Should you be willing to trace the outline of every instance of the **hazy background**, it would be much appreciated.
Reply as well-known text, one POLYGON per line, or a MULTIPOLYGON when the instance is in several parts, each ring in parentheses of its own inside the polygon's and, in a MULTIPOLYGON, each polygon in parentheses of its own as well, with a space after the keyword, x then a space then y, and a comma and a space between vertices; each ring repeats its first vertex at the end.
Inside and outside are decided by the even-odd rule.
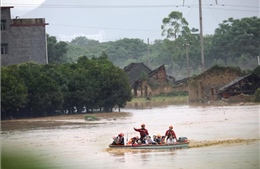
MULTIPOLYGON (((173 11, 181 11, 188 22, 189 22, 190 28, 199 28, 199 0, 185 0, 183 6, 183 0, 98 0, 26 0, 2 0, 2 6, 15 6, 10 10, 13 18, 17 16, 21 18, 46 18, 46 22, 50 24, 47 27, 47 33, 56 37, 61 40, 66 40, 67 36, 73 37, 85 35, 98 39, 103 42, 106 41, 113 41, 125 38, 138 38, 147 41, 148 37, 152 42, 156 39, 165 39, 161 35, 161 31, 162 19, 168 16, 169 13, 173 11)), ((236 18, 241 18, 255 16, 259 16, 259 0, 216 0, 203 0, 203 29, 204 35, 209 34, 213 34, 219 23, 221 23, 230 17, 236 18)))

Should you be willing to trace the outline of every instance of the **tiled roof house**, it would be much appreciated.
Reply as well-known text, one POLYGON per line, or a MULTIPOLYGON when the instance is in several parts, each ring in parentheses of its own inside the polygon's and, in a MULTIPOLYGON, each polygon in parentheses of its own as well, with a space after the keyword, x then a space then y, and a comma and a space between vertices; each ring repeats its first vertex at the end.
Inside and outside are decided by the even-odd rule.
POLYGON ((129 77, 130 85, 133 86, 135 82, 136 81, 140 79, 143 72, 144 73, 149 74, 152 70, 145 65, 146 64, 140 63, 132 63, 130 64, 124 68, 124 70, 128 76, 129 77))
POLYGON ((163 65, 154 70, 152 70, 142 63, 132 63, 127 66, 124 69, 129 78, 129 81, 132 88, 132 92, 134 96, 139 97, 146 97, 151 95, 169 92, 169 90, 172 90, 172 86, 167 82, 171 81, 173 84, 174 78, 166 74, 165 66, 163 65))

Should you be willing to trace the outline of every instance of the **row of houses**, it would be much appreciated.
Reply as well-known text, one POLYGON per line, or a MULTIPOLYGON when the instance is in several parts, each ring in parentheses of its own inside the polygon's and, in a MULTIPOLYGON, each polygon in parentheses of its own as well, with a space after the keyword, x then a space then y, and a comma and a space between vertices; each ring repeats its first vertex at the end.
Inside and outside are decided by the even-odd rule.
MULTIPOLYGON (((247 75, 242 76, 241 72, 234 69, 215 66, 193 78, 187 78, 176 81, 175 78, 167 74, 164 65, 159 66, 157 69, 151 70, 149 67, 142 63, 132 63, 124 68, 124 70, 129 78, 129 82, 132 89, 132 93, 134 97, 150 97, 156 95, 170 93, 176 91, 185 91, 189 93, 189 102, 204 102, 218 100, 222 98, 228 98, 235 95, 244 94, 252 95, 258 87, 260 89, 260 80, 259 76, 252 73, 247 75)), ((32 18, 22 19, 18 17, 11 19, 11 12, 12 6, 6 6, 1 8, 1 66, 5 66, 15 64, 31 61, 42 64, 48 64, 47 46, 46 27, 47 24, 44 18, 32 18)))
POLYGON ((143 63, 132 63, 130 64, 124 68, 124 70, 129 78, 129 82, 131 86, 133 96, 138 97, 149 97, 154 95, 158 95, 164 93, 169 93, 175 91, 188 91, 187 83, 188 79, 180 84, 178 84, 179 82, 174 80, 176 79, 175 78, 167 74, 164 65, 159 66, 156 70, 152 70, 143 63))
MULTIPOLYGON (((176 81, 174 77, 167 75, 165 69, 164 65, 162 65, 156 69, 152 70, 142 63, 132 63, 127 66, 124 69, 129 78, 129 81, 132 88, 132 94, 136 97, 148 97, 160 94, 166 94, 175 91, 185 91, 189 93, 189 102, 205 102, 214 101, 222 99, 227 99, 233 96, 244 94, 252 96, 257 89, 260 88, 260 76, 256 74, 252 73, 245 75, 242 74, 240 70, 229 67, 214 66, 201 74, 195 77, 191 78, 187 78, 180 80, 176 81)), ((250 101, 251 97, 246 97, 250 99, 246 101, 250 101)))

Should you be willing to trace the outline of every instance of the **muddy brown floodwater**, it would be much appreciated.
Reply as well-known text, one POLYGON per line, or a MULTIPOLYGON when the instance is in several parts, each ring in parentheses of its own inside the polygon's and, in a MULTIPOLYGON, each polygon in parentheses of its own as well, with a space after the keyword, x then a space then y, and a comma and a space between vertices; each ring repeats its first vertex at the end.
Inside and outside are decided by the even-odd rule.
POLYGON ((165 105, 160 107, 142 106, 141 109, 129 108, 122 109, 121 112, 90 114, 99 118, 99 121, 84 121, 84 114, 76 115, 29 119, 2 121, 1 125, 2 155, 8 152, 12 152, 14 159, 18 155, 30 155, 35 158, 28 158, 27 163, 50 169, 69 169, 124 168, 124 169, 140 167, 146 169, 160 168, 195 169, 223 168, 236 169, 259 169, 259 123, 260 105, 203 106, 201 105, 165 105), (178 137, 185 136, 191 141, 189 148, 185 149, 169 150, 137 150, 111 149, 107 147, 112 141, 112 137, 123 131, 126 140, 140 134, 133 130, 133 127, 140 127, 140 123, 145 123, 150 135, 159 134, 163 135, 168 128, 172 124, 178 137))

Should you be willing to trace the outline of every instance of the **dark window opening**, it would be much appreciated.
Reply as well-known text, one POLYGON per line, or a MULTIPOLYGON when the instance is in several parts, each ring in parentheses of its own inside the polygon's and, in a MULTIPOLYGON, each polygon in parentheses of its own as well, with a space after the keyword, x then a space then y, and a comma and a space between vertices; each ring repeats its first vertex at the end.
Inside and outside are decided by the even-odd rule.
POLYGON ((214 94, 214 90, 215 89, 211 88, 211 93, 212 97, 214 94))
POLYGON ((1 54, 8 54, 8 44, 6 43, 2 43, 1 46, 1 54))
POLYGON ((1 20, 1 30, 6 30, 6 20, 1 20))

